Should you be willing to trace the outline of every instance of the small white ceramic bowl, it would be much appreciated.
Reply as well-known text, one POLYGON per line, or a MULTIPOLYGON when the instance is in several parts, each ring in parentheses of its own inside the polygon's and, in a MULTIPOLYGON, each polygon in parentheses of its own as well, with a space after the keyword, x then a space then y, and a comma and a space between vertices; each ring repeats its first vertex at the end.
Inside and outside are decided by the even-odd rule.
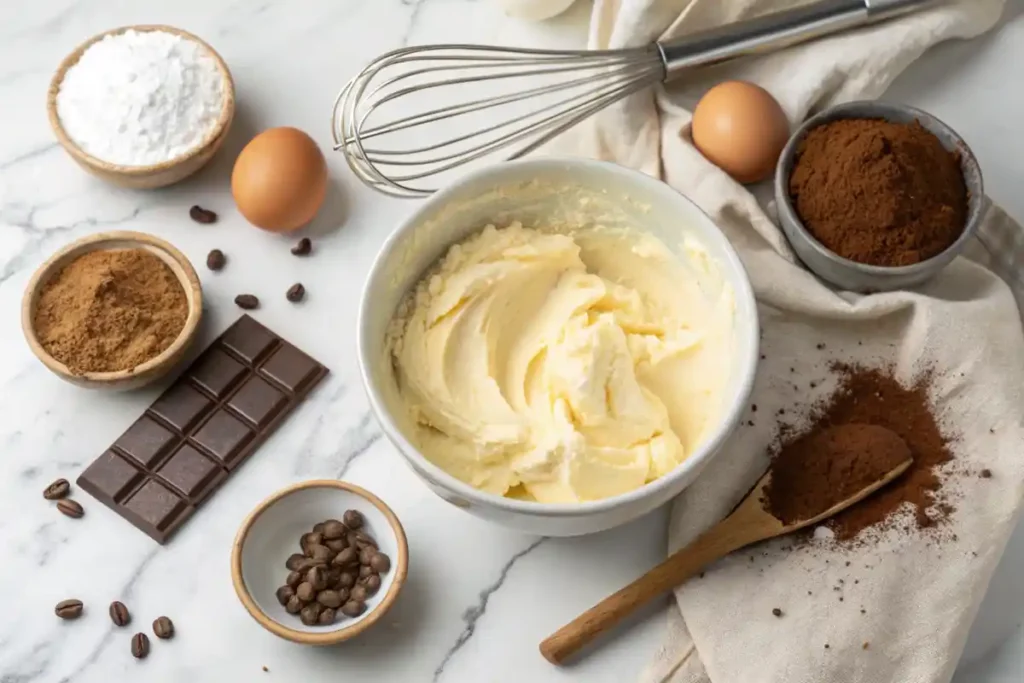
POLYGON ((272 633, 293 642, 311 645, 333 645, 357 636, 378 621, 392 606, 405 582, 408 568, 408 547, 403 527, 391 509, 375 495, 360 487, 337 480, 314 480, 295 484, 274 494, 261 503, 242 524, 235 541, 231 558, 232 580, 237 594, 243 605, 258 623, 272 633), (284 564, 290 555, 301 552, 297 542, 303 533, 309 532, 314 524, 330 519, 341 519, 345 510, 357 509, 365 519, 363 530, 376 541, 381 551, 391 559, 391 569, 381 576, 381 588, 367 602, 367 610, 357 618, 340 617, 330 626, 306 626, 294 615, 288 614, 276 599, 276 590, 283 585, 288 572, 284 564))
POLYGON ((759 331, 755 299, 745 271, 735 251, 718 227, 691 201, 667 185, 645 175, 613 164, 579 159, 537 158, 506 163, 477 171, 426 201, 388 238, 372 266, 363 291, 357 327, 358 360, 370 403, 386 434, 413 469, 443 499, 478 516, 533 534, 567 536, 596 532, 632 521, 669 501, 695 480, 735 427, 747 405, 758 361, 759 331), (610 227, 627 227, 649 232, 671 248, 678 249, 685 235, 703 246, 735 293, 735 335, 733 347, 733 371, 727 388, 720 421, 701 446, 671 473, 634 491, 603 500, 574 504, 546 504, 507 498, 479 491, 441 470, 421 454, 409 438, 412 425, 398 397, 392 365, 384 342, 387 328, 402 297, 449 248, 490 223, 504 226, 517 219, 526 225, 553 220, 581 226, 598 223, 610 227))

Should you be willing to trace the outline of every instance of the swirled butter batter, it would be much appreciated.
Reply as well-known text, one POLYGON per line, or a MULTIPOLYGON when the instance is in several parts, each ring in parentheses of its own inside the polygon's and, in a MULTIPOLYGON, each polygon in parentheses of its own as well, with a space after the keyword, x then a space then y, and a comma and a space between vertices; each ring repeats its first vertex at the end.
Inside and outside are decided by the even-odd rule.
POLYGON ((709 295, 700 279, 719 275, 704 250, 688 245, 686 263, 653 236, 598 229, 563 234, 527 229, 516 223, 501 230, 490 226, 452 249, 401 305, 388 335, 399 392, 416 425, 414 440, 426 457, 447 472, 481 490, 549 503, 595 500, 634 490, 672 470, 688 457, 717 423, 731 369, 734 303, 732 290, 725 284, 709 295))

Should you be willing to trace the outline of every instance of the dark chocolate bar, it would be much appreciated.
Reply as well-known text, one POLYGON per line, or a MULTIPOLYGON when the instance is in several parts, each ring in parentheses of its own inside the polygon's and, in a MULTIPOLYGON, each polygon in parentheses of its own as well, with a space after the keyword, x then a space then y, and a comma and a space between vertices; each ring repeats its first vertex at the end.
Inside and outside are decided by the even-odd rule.
POLYGON ((77 485, 160 543, 165 543, 212 493, 262 444, 328 372, 326 367, 245 314, 206 349, 190 367, 78 478, 77 485))

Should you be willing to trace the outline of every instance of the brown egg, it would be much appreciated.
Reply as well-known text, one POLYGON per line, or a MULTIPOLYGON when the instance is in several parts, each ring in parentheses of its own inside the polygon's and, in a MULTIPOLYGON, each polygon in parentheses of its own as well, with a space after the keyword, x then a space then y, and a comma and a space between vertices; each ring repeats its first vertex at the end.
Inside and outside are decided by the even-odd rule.
POLYGON ((322 204, 326 193, 327 173, 325 158, 314 140, 304 132, 290 127, 279 127, 265 130, 252 139, 239 154, 233 169, 231 183, 233 196, 240 211, 250 223, 263 229, 276 232, 288 232, 296 230, 312 220, 322 204))
POLYGON ((783 110, 770 93, 755 84, 739 81, 728 81, 720 84, 708 91, 698 103, 694 111, 692 123, 692 137, 695 145, 708 159, 741 183, 752 183, 764 180, 772 175, 779 156, 789 137, 789 123, 783 110))

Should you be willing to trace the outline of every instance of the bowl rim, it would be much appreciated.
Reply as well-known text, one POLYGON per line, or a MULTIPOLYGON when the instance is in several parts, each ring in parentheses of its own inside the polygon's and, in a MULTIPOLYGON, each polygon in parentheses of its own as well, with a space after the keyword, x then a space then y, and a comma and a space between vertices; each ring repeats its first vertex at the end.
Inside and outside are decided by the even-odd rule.
POLYGON ((393 605, 406 581, 408 569, 408 541, 402 524, 391 508, 373 493, 357 485, 342 480, 319 479, 298 482, 277 491, 260 502, 249 514, 240 526, 232 546, 231 562, 231 578, 237 596, 251 616, 262 626, 273 634, 293 642, 310 645, 332 645, 354 638, 375 624, 393 605), (298 492, 313 488, 329 488, 346 491, 366 500, 379 510, 388 521, 396 541, 397 553, 393 560, 391 585, 381 601, 358 621, 331 631, 310 633, 291 628, 270 617, 258 605, 248 590, 242 575, 242 550, 254 524, 263 514, 281 500, 298 492))
POLYGON ((870 100, 856 100, 835 105, 825 109, 804 121, 791 136, 779 157, 774 180, 774 190, 779 212, 785 211, 790 226, 801 234, 818 255, 838 266, 872 276, 885 277, 912 276, 939 269, 959 254, 974 235, 985 214, 988 201, 984 191, 984 180, 977 157, 967 143, 951 126, 932 114, 916 107, 899 103, 870 100), (889 120, 894 114, 911 115, 931 132, 930 128, 938 128, 954 142, 961 157, 961 167, 970 166, 977 174, 979 192, 968 192, 968 219, 957 239, 944 250, 925 260, 905 266, 882 266, 858 262, 841 256, 824 245, 810 232, 797 212, 788 189, 788 183, 796 157, 797 147, 811 130, 832 121, 871 118, 889 120), (970 210, 974 202, 979 202, 979 210, 972 218, 970 210), (877 113, 864 114, 864 108, 877 113))
POLYGON ((140 377, 153 370, 162 366, 181 351, 182 347, 188 344, 197 332, 202 312, 202 288, 197 274, 191 263, 183 253, 167 241, 147 233, 132 231, 108 231, 85 236, 66 245, 55 252, 33 273, 24 291, 21 310, 21 322, 23 333, 32 352, 46 367, 59 376, 95 383, 116 383, 132 377, 140 377), (117 371, 75 373, 47 352, 40 342, 36 333, 34 317, 38 296, 42 289, 65 263, 69 263, 75 256, 104 249, 103 244, 126 243, 161 251, 180 267, 184 277, 172 269, 183 290, 191 293, 185 324, 173 342, 159 354, 135 367, 117 371))
POLYGON ((361 378, 372 409, 384 433, 418 474, 474 505, 496 508, 506 512, 557 518, 585 517, 628 506, 648 497, 655 497, 695 469, 698 474, 733 433, 747 407, 755 379, 760 351, 759 335, 760 325, 756 299, 746 270, 737 252, 717 224, 693 201, 666 183, 638 171, 609 162, 575 157, 546 156, 508 161, 475 170, 430 197, 400 223, 384 241, 368 272, 361 295, 357 323, 357 355, 361 378), (671 472, 632 491, 599 500, 571 503, 544 503, 514 499, 479 490, 451 475, 430 461, 403 434, 390 415, 380 391, 372 384, 370 371, 371 353, 380 346, 367 338, 368 312, 372 305, 371 285, 378 279, 384 261, 404 237, 414 230, 422 217, 436 210, 466 185, 493 175, 495 182, 509 170, 534 167, 541 169, 566 166, 585 168, 632 178, 669 203, 684 203, 705 222, 724 253, 728 271, 739 275, 729 279, 738 304, 741 300, 750 311, 752 331, 749 349, 737 348, 737 357, 745 374, 739 379, 735 403, 723 413, 717 430, 671 472))
POLYGON ((129 177, 145 177, 166 171, 185 163, 201 155, 225 133, 234 115, 235 103, 235 90, 233 78, 226 62, 212 46, 198 36, 183 29, 164 24, 136 24, 120 26, 98 33, 81 43, 65 56, 52 76, 47 93, 47 113, 51 128, 61 145, 81 163, 103 171, 129 177), (195 42, 207 50, 212 57, 225 83, 224 103, 216 123, 204 139, 198 144, 181 155, 159 163, 139 166, 117 164, 105 161, 84 151, 65 131, 57 110, 57 98, 60 88, 68 70, 77 63, 88 48, 109 36, 122 34, 130 30, 141 32, 152 32, 157 31, 170 33, 195 42))

